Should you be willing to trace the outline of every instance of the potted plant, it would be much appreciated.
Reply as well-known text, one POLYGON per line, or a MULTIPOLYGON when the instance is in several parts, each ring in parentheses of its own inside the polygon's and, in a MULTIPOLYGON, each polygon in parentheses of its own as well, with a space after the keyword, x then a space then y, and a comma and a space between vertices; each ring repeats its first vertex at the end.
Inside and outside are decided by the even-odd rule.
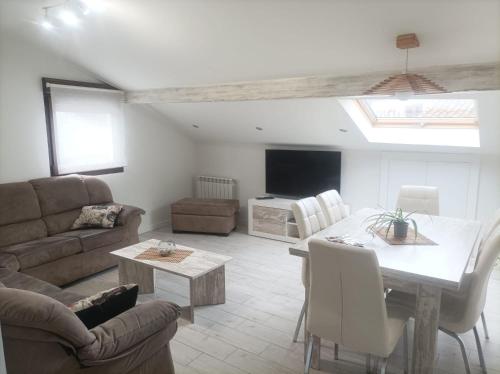
POLYGON ((404 239, 407 237, 409 224, 411 223, 413 228, 416 240, 418 233, 418 229, 416 221, 410 216, 415 212, 403 213, 402 209, 398 208, 394 212, 386 211, 367 217, 366 221, 370 223, 366 230, 376 233, 383 228, 387 237, 391 228, 394 227, 394 238, 404 239))

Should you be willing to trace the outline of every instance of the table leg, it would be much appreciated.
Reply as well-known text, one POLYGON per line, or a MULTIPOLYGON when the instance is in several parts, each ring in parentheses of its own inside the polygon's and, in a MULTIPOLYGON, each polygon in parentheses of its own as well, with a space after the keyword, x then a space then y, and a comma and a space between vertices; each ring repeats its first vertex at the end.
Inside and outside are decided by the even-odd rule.
POLYGON ((154 293, 155 291, 154 269, 148 266, 146 266, 138 262, 131 261, 124 259, 119 259, 119 283, 122 284, 136 283, 139 287, 139 294, 154 293))
POLYGON ((436 353, 441 297, 441 289, 435 287, 424 285, 419 285, 417 290, 415 324, 413 354, 412 369, 412 373, 417 374, 432 374, 433 372, 436 353))
POLYGON ((190 309, 189 318, 192 323, 194 322, 194 306, 224 304, 225 302, 225 266, 222 266, 197 278, 190 279, 190 309))

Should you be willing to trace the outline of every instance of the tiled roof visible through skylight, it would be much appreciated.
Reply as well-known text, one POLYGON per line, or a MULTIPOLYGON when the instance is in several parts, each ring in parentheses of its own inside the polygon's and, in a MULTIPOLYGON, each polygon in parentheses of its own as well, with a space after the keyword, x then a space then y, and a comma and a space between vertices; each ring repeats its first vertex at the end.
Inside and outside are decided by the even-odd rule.
POLYGON ((479 147, 479 125, 477 105, 475 99, 463 98, 446 98, 431 96, 421 98, 412 98, 405 100, 394 98, 376 98, 370 97, 362 98, 340 99, 339 101, 369 142, 378 143, 408 144, 444 146, 479 147))
POLYGON ((409 100, 387 99, 367 99, 363 100, 368 106, 376 118, 476 118, 477 114, 474 100, 467 99, 457 100, 449 100, 417 99, 409 100))
POLYGON ((458 127, 460 128, 465 126, 478 127, 476 105, 475 100, 469 99, 413 99, 405 100, 381 98, 382 99, 359 99, 358 101, 361 107, 374 126, 382 126, 401 127, 416 126, 420 127, 431 126, 458 127))

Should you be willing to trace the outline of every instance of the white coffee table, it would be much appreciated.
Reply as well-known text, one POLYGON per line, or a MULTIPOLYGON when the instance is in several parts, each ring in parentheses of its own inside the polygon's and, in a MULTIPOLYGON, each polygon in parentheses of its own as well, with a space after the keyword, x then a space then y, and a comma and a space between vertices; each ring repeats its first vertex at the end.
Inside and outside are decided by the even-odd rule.
POLYGON ((194 323, 194 306, 225 304, 225 263, 231 260, 231 257, 218 254, 177 244, 177 248, 193 251, 193 253, 178 263, 174 263, 151 260, 136 259, 135 257, 150 248, 158 246, 159 240, 152 239, 111 252, 111 254, 119 257, 119 284, 137 283, 139 287, 139 294, 155 293, 155 283, 154 270, 162 271, 180 276, 189 279, 190 289, 190 305, 182 308, 182 316, 194 323))

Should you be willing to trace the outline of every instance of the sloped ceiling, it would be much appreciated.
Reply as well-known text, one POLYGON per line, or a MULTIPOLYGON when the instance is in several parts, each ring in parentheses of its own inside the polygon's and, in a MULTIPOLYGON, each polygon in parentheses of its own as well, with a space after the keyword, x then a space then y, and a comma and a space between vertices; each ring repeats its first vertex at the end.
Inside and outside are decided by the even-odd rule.
MULTIPOLYGON (((157 88, 180 85, 196 85, 247 80, 330 74, 344 75, 402 68, 405 54, 394 47, 396 34, 416 32, 421 42, 421 47, 410 52, 410 68, 438 65, 500 61, 500 0, 309 0, 269 0, 255 1, 233 0, 107 0, 109 6, 105 13, 88 16, 78 29, 64 29, 47 32, 36 25, 42 15, 41 7, 58 1, 32 0, 0 0, 0 31, 16 35, 51 49, 92 72, 106 81, 128 90, 157 88)), ((334 99, 311 99, 264 102, 176 104, 155 105, 156 109, 188 131, 194 138, 212 140, 269 143, 324 144, 361 148, 370 146, 334 99), (262 126, 265 130, 257 133, 255 126, 262 126), (338 128, 348 128, 348 133, 340 133, 338 128), (193 123, 200 125, 199 130, 192 127, 193 123)))

